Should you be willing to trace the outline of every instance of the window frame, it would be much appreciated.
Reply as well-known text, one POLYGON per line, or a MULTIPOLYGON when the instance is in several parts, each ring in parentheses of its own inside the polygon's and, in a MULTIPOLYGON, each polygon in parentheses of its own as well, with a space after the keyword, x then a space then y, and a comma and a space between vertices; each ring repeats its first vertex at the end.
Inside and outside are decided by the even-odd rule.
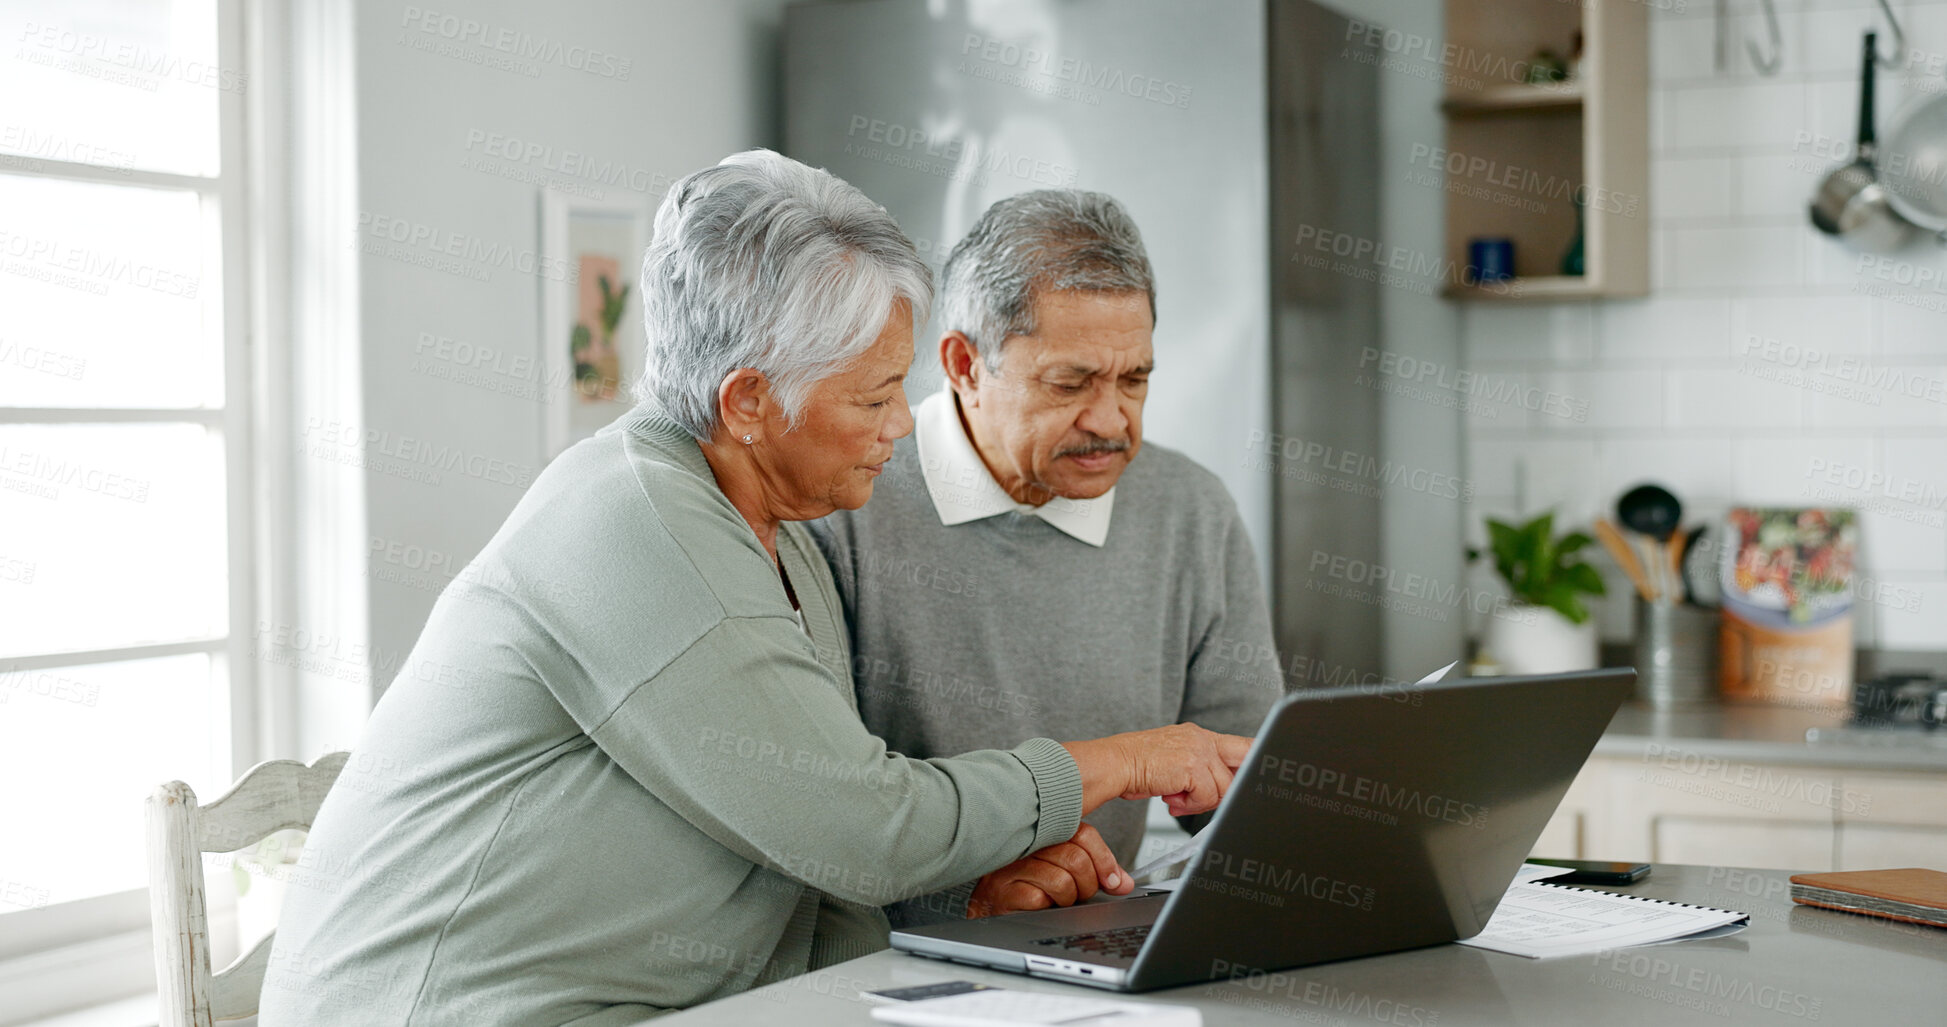
MULTIPOLYGON (((275 735, 268 722, 267 677, 252 653, 253 626, 259 616, 266 562, 275 541, 265 529, 275 511, 263 487, 262 405, 257 400, 264 370, 253 340, 267 338, 264 310, 282 310, 275 297, 281 281, 264 267, 262 239, 255 215, 267 202, 266 151, 255 136, 269 118, 263 79, 257 75, 269 45, 264 18, 272 16, 261 0, 216 0, 217 65, 243 72, 239 88, 217 90, 219 167, 214 177, 38 159, 0 170, 4 174, 138 188, 155 187, 193 191, 199 198, 201 228, 219 254, 220 296, 210 302, 221 319, 224 393, 221 407, 193 409, 0 407, 0 424, 200 424, 221 434, 224 463, 228 605, 224 635, 200 639, 0 658, 0 671, 30 670, 199 652, 210 656, 211 684, 218 689, 215 721, 228 735, 217 739, 229 781, 266 756, 275 735)), ((0 988, 25 1015, 39 1016, 152 989, 148 889, 141 887, 33 908, 0 912, 0 988)), ((235 924, 234 901, 221 893, 210 896, 211 935, 218 936, 235 924)), ((128 816, 141 816, 139 795, 130 797, 128 816)))

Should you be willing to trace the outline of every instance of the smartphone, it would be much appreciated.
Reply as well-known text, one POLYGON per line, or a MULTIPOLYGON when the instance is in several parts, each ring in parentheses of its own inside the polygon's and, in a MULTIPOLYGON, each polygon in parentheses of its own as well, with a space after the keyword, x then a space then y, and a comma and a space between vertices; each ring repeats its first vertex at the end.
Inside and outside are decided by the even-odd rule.
POLYGON ((864 992, 869 1000, 881 1002, 909 1002, 986 990, 992 990, 993 986, 962 980, 923 985, 864 992))
POLYGON ((1652 869, 1649 864, 1609 861, 1562 860, 1530 858, 1527 862, 1542 865, 1571 868, 1574 873, 1547 879, 1552 883, 1585 884, 1621 884, 1637 882, 1647 877, 1652 869))

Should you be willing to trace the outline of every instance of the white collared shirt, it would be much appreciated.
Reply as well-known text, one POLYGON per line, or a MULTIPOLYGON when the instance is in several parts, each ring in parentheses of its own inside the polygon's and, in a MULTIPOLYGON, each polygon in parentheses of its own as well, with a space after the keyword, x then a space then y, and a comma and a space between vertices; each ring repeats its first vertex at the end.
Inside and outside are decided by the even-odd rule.
POLYGON ((1017 503, 996 481, 974 447, 962 423, 956 396, 950 387, 924 399, 914 410, 916 443, 925 482, 942 525, 951 526, 1011 512, 1037 516, 1064 533, 1098 548, 1105 545, 1116 491, 1113 487, 1099 498, 1079 500, 1057 497, 1040 506, 1017 503))

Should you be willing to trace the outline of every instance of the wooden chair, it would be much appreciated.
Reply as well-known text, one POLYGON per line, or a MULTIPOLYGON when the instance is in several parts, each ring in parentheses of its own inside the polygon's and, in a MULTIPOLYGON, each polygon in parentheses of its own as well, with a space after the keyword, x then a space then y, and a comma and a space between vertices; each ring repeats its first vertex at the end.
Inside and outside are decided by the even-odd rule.
POLYGON ((212 1027, 213 1021, 246 1017, 257 1011, 272 941, 269 935, 219 973, 212 974, 202 852, 235 852, 283 829, 309 829, 325 796, 345 764, 348 752, 327 753, 309 766, 290 760, 267 761, 252 768, 223 796, 200 808, 192 788, 177 780, 163 785, 147 800, 147 842, 153 941, 161 1027, 212 1027))

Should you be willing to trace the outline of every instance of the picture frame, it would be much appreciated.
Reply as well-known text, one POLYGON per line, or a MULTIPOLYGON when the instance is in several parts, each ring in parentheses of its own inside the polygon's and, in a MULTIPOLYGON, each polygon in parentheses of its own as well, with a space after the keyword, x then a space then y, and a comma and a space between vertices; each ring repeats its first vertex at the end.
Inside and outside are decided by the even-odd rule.
POLYGON ((634 405, 633 388, 642 371, 643 347, 639 291, 640 266, 651 233, 649 207, 638 201, 596 199, 543 190, 540 200, 540 253, 558 256, 567 269, 564 275, 542 278, 541 331, 543 396, 540 404, 543 456, 548 461, 579 440, 589 437, 634 405))

